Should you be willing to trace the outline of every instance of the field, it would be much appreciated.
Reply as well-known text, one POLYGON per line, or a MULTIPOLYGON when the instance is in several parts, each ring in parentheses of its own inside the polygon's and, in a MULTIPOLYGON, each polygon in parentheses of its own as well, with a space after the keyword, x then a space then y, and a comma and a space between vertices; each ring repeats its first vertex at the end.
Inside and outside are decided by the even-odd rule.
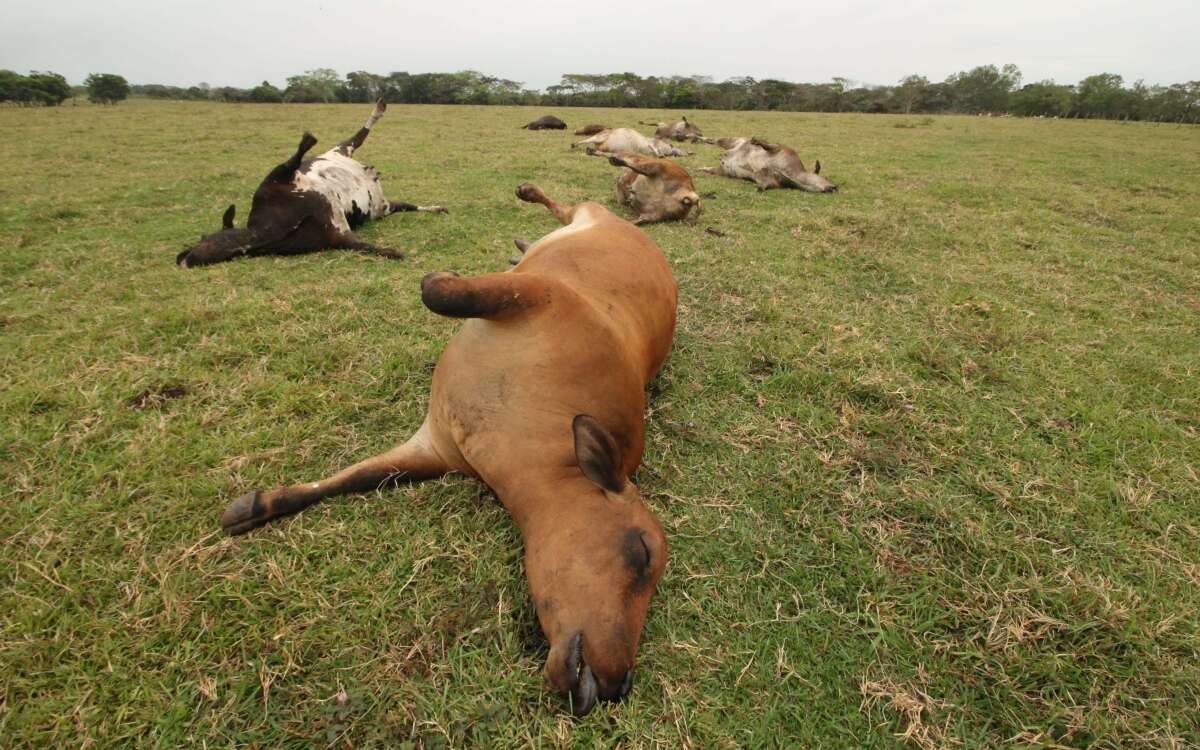
MULTIPOLYGON (((217 519, 228 500, 252 488, 310 480, 397 443, 422 421, 433 363, 457 324, 422 308, 417 283, 431 269, 473 274, 504 269, 515 237, 536 238, 556 227, 547 211, 515 200, 514 186, 533 179, 559 200, 597 199, 614 205, 615 168, 567 149, 569 134, 518 130, 541 110, 393 105, 359 155, 381 169, 391 199, 447 205, 449 215, 401 214, 363 229, 365 239, 409 252, 400 262, 338 251, 179 270, 172 260, 236 202, 243 222, 254 186, 309 128, 328 146, 355 131, 369 110, 364 105, 258 106, 130 101, 112 108, 0 109, 0 747, 29 747, 1031 747, 1188 748, 1200 739, 1200 128, 1106 122, 717 112, 690 113, 708 135, 755 134, 794 145, 842 189, 836 196, 757 190, 749 183, 697 174, 707 207, 699 225, 649 226, 680 279, 680 328, 666 369, 652 385, 646 457, 636 480, 669 534, 672 556, 647 620, 632 699, 573 720, 540 673, 546 649, 527 596, 517 531, 487 488, 459 477, 334 500, 241 538, 224 537, 217 519)), ((560 110, 567 123, 631 124, 662 112, 560 110)), ((719 149, 700 144, 686 166, 714 165, 719 149)))

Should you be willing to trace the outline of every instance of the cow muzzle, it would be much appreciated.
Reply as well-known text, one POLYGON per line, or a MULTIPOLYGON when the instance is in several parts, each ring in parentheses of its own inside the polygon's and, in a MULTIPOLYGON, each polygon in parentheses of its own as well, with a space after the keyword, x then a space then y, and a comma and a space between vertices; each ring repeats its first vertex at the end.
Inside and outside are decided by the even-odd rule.
POLYGON ((632 669, 626 671, 615 688, 605 690, 591 668, 586 662, 583 646, 583 633, 576 633, 565 646, 564 653, 556 654, 557 649, 552 649, 550 660, 560 660, 559 664, 548 664, 547 671, 550 675, 551 682, 569 697, 572 713, 577 716, 583 716, 590 712, 598 700, 611 701, 620 701, 631 692, 633 681, 632 669))

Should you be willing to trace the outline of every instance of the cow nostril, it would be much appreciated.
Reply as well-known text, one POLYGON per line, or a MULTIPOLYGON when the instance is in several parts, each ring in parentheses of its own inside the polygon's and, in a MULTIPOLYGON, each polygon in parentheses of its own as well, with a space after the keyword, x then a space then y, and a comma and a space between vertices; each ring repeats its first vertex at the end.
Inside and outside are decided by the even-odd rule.
POLYGON ((624 679, 619 689, 617 696, 617 700, 621 700, 627 696, 631 690, 633 685, 633 674, 632 669, 626 672, 624 679))

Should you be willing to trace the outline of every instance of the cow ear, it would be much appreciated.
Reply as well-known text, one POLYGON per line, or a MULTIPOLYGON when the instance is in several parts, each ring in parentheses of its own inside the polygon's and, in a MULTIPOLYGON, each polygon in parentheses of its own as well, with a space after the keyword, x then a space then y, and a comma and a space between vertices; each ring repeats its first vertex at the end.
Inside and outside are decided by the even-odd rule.
POLYGON ((819 160, 818 159, 815 163, 814 170, 813 174, 820 174, 821 170, 821 164, 819 160))
POLYGON ((574 446, 579 467, 588 479, 605 490, 619 494, 625 486, 625 478, 620 474, 621 460, 620 452, 615 438, 591 416, 580 414, 573 419, 574 446))
POLYGON ((683 121, 686 125, 688 123, 686 116, 683 116, 682 119, 682 123, 683 121))
POLYGON ((236 209, 235 204, 231 204, 224 213, 222 220, 223 229, 230 229, 234 227, 234 220, 236 209))

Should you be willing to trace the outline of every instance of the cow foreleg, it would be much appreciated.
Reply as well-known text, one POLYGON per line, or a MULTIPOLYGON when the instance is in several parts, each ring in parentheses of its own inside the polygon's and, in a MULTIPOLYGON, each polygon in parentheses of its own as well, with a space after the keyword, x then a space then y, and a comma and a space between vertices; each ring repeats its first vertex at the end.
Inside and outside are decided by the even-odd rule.
POLYGON ((393 259, 403 259, 404 255, 402 251, 390 248, 384 248, 361 240, 352 234, 346 233, 336 237, 329 246, 335 249, 343 249, 378 255, 393 259))
POLYGON ((374 108, 363 127, 358 130, 354 135, 340 143, 336 148, 338 152, 346 156, 352 156, 355 151, 363 145, 373 126, 385 113, 387 105, 383 98, 379 98, 376 103, 374 108))
POLYGON ((522 183, 516 190, 517 197, 524 202, 539 203, 549 209, 562 224, 566 225, 572 222, 576 207, 557 203, 548 197, 541 188, 531 183, 522 183))
POLYGON ((223 529, 231 535, 241 534, 263 525, 274 518, 295 513, 326 498, 339 495, 371 491, 402 480, 413 481, 441 476, 451 468, 438 456, 429 439, 427 427, 423 427, 405 443, 391 450, 355 464, 326 479, 313 483, 285 486, 270 490, 250 492, 237 498, 227 508, 220 519, 223 529))
POLYGON ((520 312, 547 304, 555 292, 555 284, 543 277, 516 273, 494 273, 464 278, 453 272, 433 272, 425 276, 421 283, 422 301, 431 311, 448 317, 467 318, 501 319, 520 312))
POLYGON ((389 201, 389 207, 388 214, 400 212, 407 212, 416 211, 438 213, 447 213, 447 209, 441 206, 434 205, 428 206, 421 206, 405 202, 395 201, 389 201))

